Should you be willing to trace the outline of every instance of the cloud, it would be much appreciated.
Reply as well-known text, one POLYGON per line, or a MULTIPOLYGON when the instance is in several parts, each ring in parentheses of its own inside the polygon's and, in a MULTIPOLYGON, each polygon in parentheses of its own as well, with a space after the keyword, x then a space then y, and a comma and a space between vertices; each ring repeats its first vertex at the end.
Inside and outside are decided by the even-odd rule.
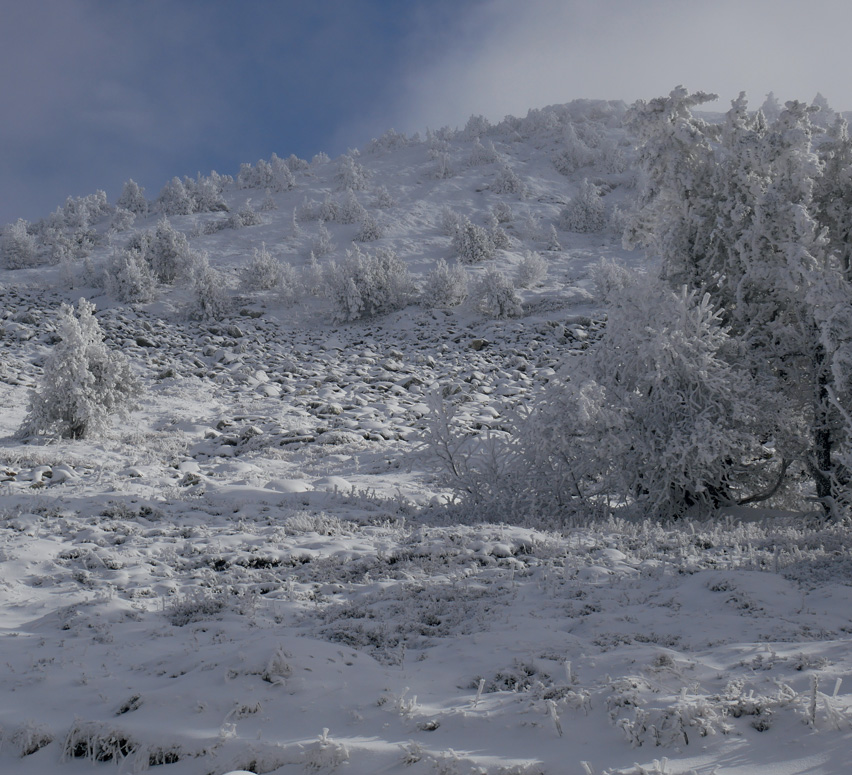
POLYGON ((471 6, 442 37, 428 40, 429 45, 414 46, 401 81, 396 102, 387 108, 388 119, 408 130, 445 125, 462 126, 469 115, 481 113, 497 121, 507 114, 525 115, 528 109, 578 98, 622 99, 629 102, 668 93, 676 84, 719 93, 726 102, 745 89, 756 106, 771 89, 784 99, 811 99, 820 90, 837 109, 852 109, 852 88, 846 80, 846 33, 852 20, 852 5, 834 0, 815 0, 806 6, 792 0, 692 2, 685 0, 600 0, 592 3, 581 0, 489 0, 471 6))

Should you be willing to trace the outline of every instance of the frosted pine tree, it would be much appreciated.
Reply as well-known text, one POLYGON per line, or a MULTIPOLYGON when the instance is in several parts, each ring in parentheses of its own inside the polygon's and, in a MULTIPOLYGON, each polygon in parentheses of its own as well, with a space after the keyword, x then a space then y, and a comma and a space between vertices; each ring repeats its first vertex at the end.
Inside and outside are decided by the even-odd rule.
POLYGON ((108 428, 112 416, 125 414, 141 391, 141 386, 123 353, 110 351, 104 343, 104 335, 94 315, 95 305, 82 298, 78 302, 76 315, 73 307, 62 304, 57 328, 60 339, 46 360, 40 387, 31 395, 28 415, 19 431, 20 436, 26 438, 43 434, 76 439, 101 433, 108 428))

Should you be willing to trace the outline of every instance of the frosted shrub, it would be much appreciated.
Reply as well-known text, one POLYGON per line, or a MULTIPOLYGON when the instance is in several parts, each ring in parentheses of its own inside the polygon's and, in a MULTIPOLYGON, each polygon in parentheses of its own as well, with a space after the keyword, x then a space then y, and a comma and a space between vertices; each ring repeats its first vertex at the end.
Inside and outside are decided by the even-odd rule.
POLYGON ((236 212, 231 214, 228 219, 228 227, 235 229, 258 225, 262 224, 262 217, 251 207, 251 199, 248 199, 236 212))
POLYGON ((758 441, 758 427, 771 434, 772 400, 767 400, 747 370, 727 362, 721 356, 732 343, 708 297, 683 289, 676 294, 658 283, 604 263, 596 271, 607 302, 609 319, 602 339, 571 363, 572 381, 548 401, 541 427, 560 425, 562 458, 573 456, 563 444, 575 447, 574 473, 587 493, 597 490, 621 499, 641 503, 650 513, 675 516, 692 505, 707 508, 743 500, 767 488, 774 477, 772 456, 758 441))
POLYGON ((19 269, 33 266, 38 263, 38 254, 35 237, 28 232, 28 222, 19 218, 15 223, 7 225, 4 229, 0 241, 0 250, 3 266, 8 269, 19 269))
POLYGON ((371 242, 380 239, 383 235, 383 230, 380 224, 372 215, 366 213, 359 228, 354 237, 354 241, 359 242, 371 242))
POLYGON ((282 263, 267 250, 265 243, 259 249, 255 248, 251 259, 243 271, 243 283, 246 288, 253 290, 268 290, 279 286, 283 278, 282 263))
POLYGON ((541 255, 536 252, 530 251, 526 251, 524 257, 518 266, 516 277, 516 286, 519 288, 532 288, 540 284, 545 279, 548 269, 547 261, 541 255))
POLYGON ((105 269, 104 278, 104 287, 107 293, 124 302, 149 302, 155 297, 156 289, 156 280, 147 261, 139 250, 121 249, 114 252, 105 269))
POLYGON ((494 254, 494 245, 486 229, 470 222, 467 218, 463 218, 453 236, 452 243, 453 248, 460 261, 470 264, 477 263, 492 258, 494 254))
POLYGON ((484 315, 495 318, 506 318, 519 316, 522 312, 521 302, 510 279, 502 272, 490 265, 475 285, 471 296, 477 310, 484 315))
POLYGON ((336 176, 336 181, 339 189, 353 191, 362 190, 367 187, 368 174, 364 167, 357 162, 351 153, 343 156, 340 162, 336 176))
POLYGON ((156 201, 157 210, 164 216, 186 215, 194 213, 194 204, 186 188, 183 183, 178 177, 174 177, 171 181, 166 184, 160 192, 156 201))
POLYGON ((148 202, 144 195, 144 189, 139 186, 134 180, 130 179, 124 183, 121 194, 116 203, 117 207, 128 210, 138 216, 145 217, 148 213, 148 202))
POLYGON ((311 251, 307 264, 303 267, 301 275, 301 284, 307 293, 313 296, 318 296, 322 295, 325 285, 325 276, 322 268, 313 251, 311 251))
POLYGON ((477 136, 474 142, 468 162, 469 166, 479 166, 493 163, 497 161, 498 157, 498 153, 494 147, 493 142, 489 140, 486 145, 483 145, 477 136))
POLYGON ((314 256, 318 258, 333 253, 337 246, 332 242, 331 235, 324 222, 320 221, 317 235, 311 243, 311 251, 314 256))
POLYGON ((375 195, 374 206, 383 209, 388 209, 395 206, 396 202, 385 186, 380 186, 376 191, 375 195))
POLYGON ((332 262, 326 274, 326 280, 333 305, 335 320, 346 321, 382 314, 403 308, 412 300, 415 288, 405 263, 391 250, 380 248, 374 254, 367 253, 356 247, 353 251, 347 251, 345 259, 339 264, 332 262))
POLYGON ((429 152, 435 163, 432 172, 432 177, 439 180, 448 179, 454 176, 454 171, 452 167, 449 153, 445 151, 436 151, 429 152))
POLYGON ((560 226, 567 231, 583 233, 599 232, 603 230, 606 225, 606 217, 605 206, 598 187, 584 179, 578 193, 560 213, 560 226))
POLYGON ((454 236, 463 222, 464 218, 445 205, 441 211, 440 224, 439 224, 441 231, 445 236, 452 237, 454 236))
POLYGON ((525 192, 525 187, 519 176, 506 164, 502 164, 499 169, 495 178, 491 186, 492 191, 499 194, 515 194, 522 197, 525 192))
POLYGON ((336 215, 332 218, 323 217, 326 220, 335 220, 343 224, 351 224, 361 221, 366 215, 366 210, 360 203, 357 197, 353 191, 350 190, 344 195, 343 200, 337 209, 336 215))
POLYGON ((218 176, 214 171, 209 178, 200 176, 195 180, 184 178, 184 186, 192 202, 193 212, 197 213, 208 212, 225 212, 229 209, 222 196, 222 187, 218 176))
POLYGON ((505 202, 500 201, 492 209, 493 214, 499 224, 510 223, 514 217, 510 206, 505 202))
POLYGON ((107 350, 102 330, 93 314, 95 306, 81 298, 78 303, 76 316, 73 307, 62 304, 57 328, 60 339, 46 360, 40 386, 30 397, 29 411, 19 432, 24 438, 45 434, 56 435, 66 438, 79 439, 105 431, 113 414, 125 414, 142 390, 124 354, 107 350))
POLYGON ((218 320, 226 316, 230 310, 230 300, 227 293, 225 279, 222 273, 210 266, 209 261, 205 253, 196 258, 192 269, 190 279, 190 285, 192 293, 192 300, 189 312, 190 317, 205 320, 218 320))
POLYGON ((186 274, 192 261, 192 256, 186 236, 173 228, 164 216, 158 223, 156 230, 147 242, 147 249, 144 254, 156 278, 161 282, 168 284, 174 283, 177 278, 186 274))
POLYGON ((294 173, 304 171, 308 169, 310 165, 307 161, 298 157, 294 154, 291 154, 285 161, 290 171, 294 173))
POLYGON ((468 295, 468 275, 462 266, 457 263, 451 266, 441 257, 427 276, 421 294, 421 303, 430 308, 454 307, 462 303, 468 295))

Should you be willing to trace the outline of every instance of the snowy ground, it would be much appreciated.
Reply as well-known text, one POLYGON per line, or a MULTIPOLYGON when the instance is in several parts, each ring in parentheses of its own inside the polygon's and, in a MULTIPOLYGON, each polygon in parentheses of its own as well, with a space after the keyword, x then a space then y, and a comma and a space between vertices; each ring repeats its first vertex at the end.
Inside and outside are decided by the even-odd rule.
MULTIPOLYGON (((469 309, 434 311, 414 306, 375 321, 336 325, 314 299, 282 307, 271 294, 248 294, 229 319, 213 323, 190 322, 180 313, 181 288, 135 310, 95 297, 106 339, 129 356, 148 387, 139 409, 104 439, 27 445, 14 438, 51 340, 57 302, 95 290, 62 290, 59 268, 3 273, 0 458, 0 770, 8 775, 144 771, 178 775, 314 772, 453 774, 829 774, 846 772, 852 745, 852 560, 848 525, 821 526, 801 518, 744 512, 701 523, 595 521, 538 528, 504 525, 495 513, 453 522, 421 438, 433 390, 459 397, 460 418, 472 431, 498 427, 508 405, 524 400, 552 377, 568 350, 582 347, 598 330, 587 278, 588 265, 602 255, 621 254, 613 237, 562 234, 546 285, 525 295, 526 315, 516 320, 487 321, 469 309)), ((421 275, 449 243, 436 226, 444 202, 473 214, 488 175, 478 168, 439 183, 425 176, 431 158, 420 145, 370 162, 400 204, 387 238, 421 275)), ((290 233, 290 208, 306 194, 288 191, 260 226, 203 236, 195 215, 176 220, 220 269, 233 272, 262 239, 304 262, 310 233, 290 233)), ((534 193, 517 206, 548 223, 577 188, 545 163, 552 148, 516 142, 512 158, 534 193)), ((516 244, 495 259, 507 272, 535 242, 519 223, 510 232, 516 244)), ((461 159, 469 152, 461 141, 447 147, 461 159)), ((323 178, 317 174, 309 193, 321 197, 323 178)))

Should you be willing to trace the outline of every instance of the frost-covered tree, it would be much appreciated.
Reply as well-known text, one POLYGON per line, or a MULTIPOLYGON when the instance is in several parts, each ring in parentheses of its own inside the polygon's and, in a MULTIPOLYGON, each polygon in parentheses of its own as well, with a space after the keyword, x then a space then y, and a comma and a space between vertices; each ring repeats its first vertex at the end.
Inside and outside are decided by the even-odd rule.
POLYGON ((365 212, 360 224, 359 228, 353 238, 355 242, 372 242, 380 239, 383 235, 383 229, 380 223, 370 214, 365 212))
POLYGON ((465 263, 472 264, 481 262, 493 257, 495 248, 492 240, 487 230, 473 223, 467 218, 463 216, 454 232, 452 238, 452 247, 459 260, 465 263))
POLYGON ((149 264, 139 250, 120 249, 115 251, 105 267, 104 274, 104 288, 107 293, 124 302, 147 302, 152 300, 156 293, 156 281, 149 264))
POLYGON ((522 304, 511 280, 504 273, 492 266, 489 266, 475 284, 470 297, 473 304, 477 311, 488 317, 497 318, 505 318, 516 317, 522 314, 522 304))
POLYGON ((283 268, 281 262, 271 254, 263 242, 260 249, 255 248, 252 257, 243 271, 243 285, 250 290, 269 290, 280 286, 283 278, 283 268))
POLYGON ((164 216, 158 223, 155 231, 147 241, 147 248, 144 253, 157 280, 166 284, 172 284, 181 276, 187 274, 193 259, 188 242, 184 234, 176 230, 164 216))
POLYGON ((363 190, 367 187, 368 177, 367 171, 356 159, 353 153, 349 153, 341 158, 336 175, 336 181, 339 189, 354 191, 363 190))
POLYGON ((175 177, 163 187, 157 198, 156 203, 157 210, 165 217, 178 215, 185 215, 192 214, 194 210, 194 203, 184 184, 178 177, 175 177))
POLYGON ((464 268, 459 264, 448 265, 444 258, 439 258, 434 267, 427 275, 421 293, 421 302, 425 307, 436 308, 453 307, 459 305, 468 297, 468 275, 464 268))
POLYGON ((59 340, 46 360, 40 386, 31 394, 29 411, 19 432, 20 436, 26 438, 45 434, 75 439, 102 433, 108 426, 112 416, 125 414, 142 390, 124 354, 108 350, 104 342, 104 335, 94 315, 95 306, 81 298, 75 312, 73 307, 63 304, 60 311, 58 326, 59 340))
POLYGON ((560 227, 567 231, 582 233, 602 232, 606 224, 606 215, 604 202, 599 188, 588 180, 584 179, 577 194, 560 213, 560 227))
POLYGON ((492 192, 500 194, 515 194, 523 198, 525 191, 525 186, 522 180, 513 169, 504 163, 500 165, 491 187, 492 192))
POLYGON ((539 253, 531 251, 526 251, 522 260, 518 265, 516 276, 515 285, 519 288, 532 288, 542 283, 547 275, 548 270, 548 266, 547 262, 539 253))
POLYGON ((8 269, 18 269, 30 267, 36 265, 39 259, 37 246, 35 237, 28 230, 28 223, 23 219, 19 219, 15 222, 8 225, 3 229, 0 241, 0 255, 2 255, 2 265, 8 269))
POLYGON ((840 397, 848 394, 848 373, 842 366, 852 334, 851 316, 828 314, 848 307, 852 292, 846 270, 845 217, 828 204, 837 185, 826 178, 826 168, 843 177, 845 149, 841 130, 829 141, 823 158, 815 151, 810 117, 815 110, 801 102, 788 102, 776 121, 768 125, 762 112, 750 116, 743 94, 734 101, 723 126, 713 128, 691 117, 690 107, 706 98, 675 90, 669 98, 635 106, 633 120, 645 144, 640 152, 647 176, 642 208, 634 219, 630 238, 661 256, 664 278, 710 294, 739 348, 737 357, 758 379, 766 400, 778 401, 785 422, 773 439, 778 454, 805 467, 811 474, 817 499, 829 513, 841 513, 847 501, 849 470, 841 460, 852 431, 840 397))
MULTIPOLYGON (((561 395, 552 397, 565 418, 561 424, 562 454, 572 457, 581 489, 587 496, 594 492, 641 503, 648 513, 673 516, 694 505, 708 510, 720 505, 748 501, 773 489, 787 463, 773 460, 773 454, 759 439, 773 437, 773 403, 767 400, 749 371, 730 357, 739 351, 708 295, 684 289, 672 291, 652 278, 637 276, 604 264, 597 270, 607 305, 607 327, 596 345, 570 361, 571 383, 561 388, 561 395)), ((544 424, 556 421, 552 415, 544 424)))
POLYGON ((134 180, 128 179, 124 184, 120 195, 116 203, 117 206, 126 209, 138 216, 142 217, 146 217, 148 213, 148 202, 144 195, 144 189, 139 186, 134 180))
POLYGON ((227 283, 223 274, 209 264, 209 258, 203 253, 196 256, 190 272, 190 288, 192 292, 192 297, 189 313, 190 317, 203 320, 220 320, 230 312, 231 303, 227 290, 227 283))
POLYGON ((387 313, 404 307, 414 299, 416 289, 404 261, 391 250, 380 248, 373 253, 368 253, 355 246, 340 263, 331 262, 326 273, 326 282, 334 309, 334 316, 337 320, 348 321, 387 313))

